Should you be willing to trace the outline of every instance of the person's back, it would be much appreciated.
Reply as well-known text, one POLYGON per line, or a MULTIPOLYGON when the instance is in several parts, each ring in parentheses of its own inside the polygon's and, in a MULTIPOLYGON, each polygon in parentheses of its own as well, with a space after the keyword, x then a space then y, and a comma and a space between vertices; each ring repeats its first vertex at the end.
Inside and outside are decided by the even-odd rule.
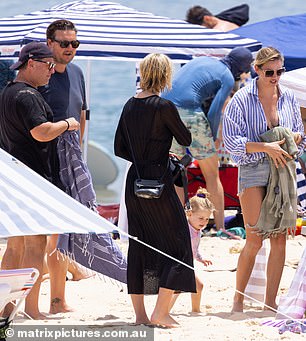
POLYGON ((172 89, 162 94, 162 96, 171 101, 177 106, 187 109, 202 111, 201 106, 204 100, 215 96, 218 91, 223 88, 225 93, 229 94, 234 85, 234 79, 228 67, 219 60, 215 58, 202 56, 204 57, 198 57, 185 64, 176 74, 173 81, 172 89))
POLYGON ((239 26, 231 22, 225 20, 219 19, 217 17, 216 23, 213 28, 213 29, 221 31, 226 32, 239 28, 239 26))

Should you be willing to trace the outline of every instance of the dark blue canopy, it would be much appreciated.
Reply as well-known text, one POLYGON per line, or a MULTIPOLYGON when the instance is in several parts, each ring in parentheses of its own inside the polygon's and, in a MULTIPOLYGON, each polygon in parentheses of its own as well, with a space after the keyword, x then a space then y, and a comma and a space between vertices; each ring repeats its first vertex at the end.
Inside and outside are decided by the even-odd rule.
POLYGON ((282 52, 285 58, 285 66, 287 71, 304 67, 306 66, 306 46, 305 42, 306 34, 306 13, 298 15, 278 17, 269 20, 247 25, 231 31, 232 32, 244 37, 253 38, 263 43, 263 46, 273 46, 282 52))

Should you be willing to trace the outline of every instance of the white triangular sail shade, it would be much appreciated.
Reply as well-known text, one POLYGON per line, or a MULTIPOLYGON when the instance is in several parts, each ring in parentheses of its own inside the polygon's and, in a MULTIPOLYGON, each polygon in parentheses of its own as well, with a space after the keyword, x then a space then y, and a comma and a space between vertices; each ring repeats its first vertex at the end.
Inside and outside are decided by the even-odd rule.
POLYGON ((91 232, 100 233, 110 232, 116 228, 112 223, 92 211, 72 198, 26 166, 0 148, 0 237, 18 236, 25 235, 49 234, 68 233, 72 232, 83 233, 87 233, 91 232))

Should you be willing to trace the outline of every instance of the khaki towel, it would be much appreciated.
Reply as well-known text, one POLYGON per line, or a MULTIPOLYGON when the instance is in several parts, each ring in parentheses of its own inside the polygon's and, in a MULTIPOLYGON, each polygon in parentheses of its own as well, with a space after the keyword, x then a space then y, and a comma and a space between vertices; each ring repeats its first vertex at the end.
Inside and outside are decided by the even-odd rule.
MULTIPOLYGON (((285 167, 276 168, 272 159, 269 156, 270 167, 271 171, 267 188, 267 192, 262 204, 260 215, 257 223, 255 226, 258 234, 262 235, 264 239, 277 234, 286 232, 288 228, 293 228, 296 224, 297 199, 296 170, 295 158, 287 160, 287 163, 285 167)), ((262 141, 268 142, 279 141, 285 138, 286 142, 280 146, 292 156, 295 157, 298 151, 297 147, 294 141, 293 134, 290 129, 282 127, 276 127, 261 135, 262 141)))

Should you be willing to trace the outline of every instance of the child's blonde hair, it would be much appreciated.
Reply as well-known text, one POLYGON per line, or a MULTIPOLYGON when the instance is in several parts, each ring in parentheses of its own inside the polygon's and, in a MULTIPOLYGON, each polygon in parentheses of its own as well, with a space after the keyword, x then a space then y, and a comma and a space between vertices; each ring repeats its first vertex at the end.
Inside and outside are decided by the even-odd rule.
POLYGON ((206 189, 201 187, 199 187, 195 195, 191 198, 190 197, 190 202, 193 213, 194 212, 201 210, 208 210, 212 212, 215 210, 213 203, 209 200, 210 195, 206 189))

